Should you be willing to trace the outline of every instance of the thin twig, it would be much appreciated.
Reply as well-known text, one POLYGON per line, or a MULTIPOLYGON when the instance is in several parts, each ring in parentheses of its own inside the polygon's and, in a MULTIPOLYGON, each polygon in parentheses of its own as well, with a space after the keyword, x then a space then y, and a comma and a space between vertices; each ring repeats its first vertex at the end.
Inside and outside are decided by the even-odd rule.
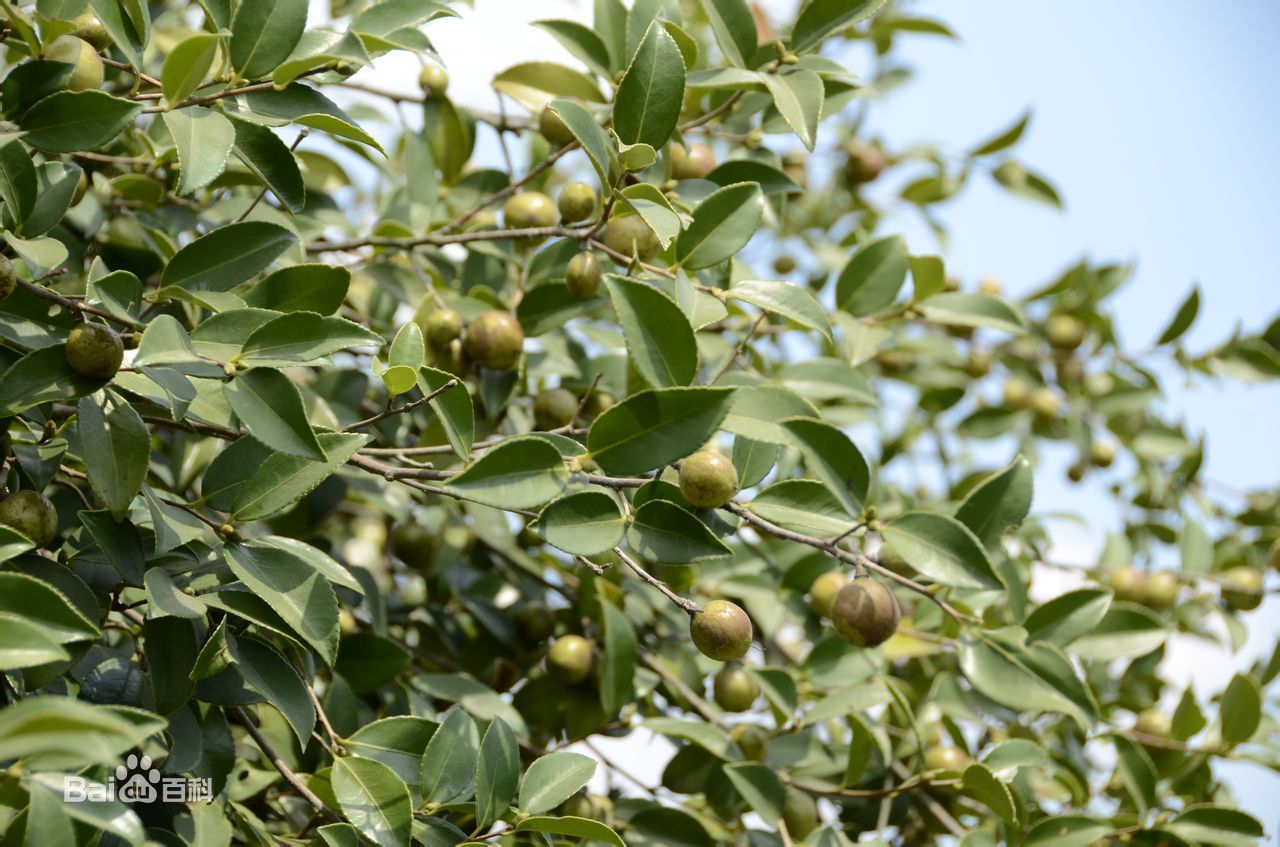
POLYGON ((397 407, 389 408, 378 414, 345 427, 344 432, 349 432, 375 424, 390 417, 408 412, 426 404, 437 397, 460 384, 459 379, 453 378, 438 388, 415 400, 397 407))
POLYGON ((614 547, 612 552, 638 576, 652 586, 687 613, 692 616, 702 611, 701 607, 695 602, 679 595, 674 592, 663 582, 650 574, 620 547, 614 547))
POLYGON ((342 822, 342 818, 307 787, 279 755, 271 744, 253 722, 243 708, 236 706, 229 710, 231 714, 248 732, 260 750, 286 781, 319 813, 335 822, 342 822))

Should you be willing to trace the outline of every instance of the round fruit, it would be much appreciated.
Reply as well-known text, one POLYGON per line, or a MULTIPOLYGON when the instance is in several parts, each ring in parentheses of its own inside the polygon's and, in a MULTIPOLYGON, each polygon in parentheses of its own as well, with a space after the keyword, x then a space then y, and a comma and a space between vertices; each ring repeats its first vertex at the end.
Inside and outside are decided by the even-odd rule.
POLYGON ((423 67, 419 77, 420 88, 430 96, 439 97, 444 95, 449 85, 449 78, 447 73, 441 66, 430 64, 423 67))
POLYGON ((466 351, 462 340, 456 339, 440 350, 433 350, 433 365, 459 378, 465 377, 471 370, 471 361, 466 351))
POLYGON ((963 771, 970 762, 970 757, 965 751, 958 747, 949 745, 939 745, 930 747, 925 753, 924 765, 927 770, 963 771))
POLYGON ((121 338, 112 330, 104 325, 93 323, 81 323, 70 331, 66 345, 65 354, 71 369, 83 376, 98 379, 106 379, 114 376, 122 363, 124 347, 121 338))
POLYGON ((0 301, 7 299, 17 287, 18 276, 16 270, 13 266, 11 261, 6 257, 0 255, 0 301))
POLYGON ((596 295, 602 281, 603 270, 599 261, 592 252, 579 252, 572 257, 567 264, 565 281, 569 292, 577 299, 589 299, 596 295))
POLYGON ((1003 404, 1015 409, 1027 408, 1030 396, 1030 389, 1026 382, 1015 377, 1007 380, 1003 388, 1003 404))
POLYGON ((538 643, 543 641, 554 633, 556 622, 554 612, 544 604, 535 602, 521 607, 516 614, 516 625, 521 637, 526 641, 538 643))
POLYGON ((585 220, 592 214, 596 207, 596 192, 591 186, 584 182, 576 181, 567 184, 562 190, 558 199, 558 207, 562 221, 573 222, 585 220))
POLYGON ((577 635, 566 635, 556 640, 546 658, 547 671, 552 677, 566 685, 577 685, 590 676, 595 665, 594 647, 591 641, 577 635))
POLYGON ((73 23, 75 28, 72 34, 90 44, 97 50, 103 50, 110 46, 112 42, 111 36, 98 18, 91 13, 85 12, 74 19, 73 23))
POLYGON ((722 600, 714 600, 692 616, 690 623, 690 634, 695 646, 704 656, 719 661, 730 661, 742 658, 749 650, 753 635, 752 624, 746 612, 734 603, 722 600))
POLYGON ((1146 574, 1130 566, 1122 566, 1110 570, 1105 576, 1105 581, 1112 589, 1118 599, 1133 602, 1141 602, 1145 594, 1146 574))
MULTIPOLYGON (((559 221, 559 212, 555 203, 546 195, 540 192, 519 192, 508 199, 503 208, 503 220, 506 228, 511 229, 543 228, 555 226, 559 221)), ((544 237, 527 237, 516 240, 520 243, 533 245, 540 242, 544 237)))
POLYGON ((679 473, 679 486, 682 494, 691 505, 700 508, 717 508, 725 504, 738 491, 738 476, 732 461, 720 453, 712 450, 702 450, 688 457, 681 463, 679 473))
POLYGON ((773 268, 775 272, 781 275, 786 275, 791 273, 796 269, 797 265, 795 258, 788 254, 781 254, 773 261, 773 268))
POLYGON ((1104 468, 1109 467, 1113 462, 1115 458, 1116 450, 1114 443, 1106 440, 1096 440, 1091 444, 1090 455, 1090 461, 1095 467, 1104 468))
POLYGON ((1141 711, 1137 716, 1133 729, 1138 733, 1160 739, 1168 738, 1172 733, 1172 722, 1169 716, 1154 708, 1141 711))
POLYGON ((986 376, 990 371, 993 360, 991 354, 983 351, 974 350, 969 353, 964 366, 966 374, 972 378, 976 379, 986 376))
POLYGON ((706 177, 716 166, 716 160, 713 152, 706 144, 694 143, 687 149, 681 145, 673 143, 669 148, 669 154, 672 178, 677 180, 698 179, 706 177))
POLYGON ((559 807, 558 812, 561 816, 584 818, 593 820, 597 819, 600 809, 590 796, 585 791, 574 794, 559 807))
POLYGON ((890 589, 881 582, 868 579, 855 579, 839 590, 831 610, 831 620, 838 634, 847 642, 856 646, 877 646, 892 636, 896 630, 900 619, 900 609, 890 589))
POLYGON ((837 595, 851 581, 851 577, 845 572, 837 570, 824 572, 814 579, 809 590, 810 599, 809 604, 814 613, 823 618, 829 618, 837 595))
POLYGON ((1034 416, 1045 421, 1055 419, 1061 413, 1061 402, 1055 393, 1047 387, 1040 387, 1031 392, 1029 400, 1029 406, 1034 416))
POLYGON ((72 91, 97 90, 102 87, 104 79, 104 66, 93 46, 86 41, 73 35, 64 35, 58 37, 45 48, 45 57, 51 60, 73 65, 74 69, 66 87, 72 91))
POLYGON ((555 148, 559 148, 569 144, 576 140, 575 136, 557 113, 548 106, 543 108, 539 116, 539 131, 548 142, 555 148))
POLYGON ((1086 469, 1084 465, 1079 463, 1074 463, 1068 467, 1066 474, 1070 482, 1077 483, 1082 481, 1085 475, 1086 469))
POLYGON ((1049 317, 1045 325, 1045 334, 1047 339, 1052 347, 1059 350, 1074 350, 1084 341, 1086 330, 1082 322, 1073 316, 1065 314, 1056 314, 1049 317))
POLYGON ((802 152, 795 151, 784 154, 781 159, 782 168, 785 174, 797 185, 802 188, 807 187, 807 155, 802 152))
POLYGON ((1224 581, 1221 588, 1222 599, 1228 608, 1237 611, 1250 611, 1257 608, 1263 600, 1263 580, 1261 572, 1246 566, 1237 566, 1223 573, 1224 581))
POLYGON ((888 164, 888 157, 878 146, 862 141, 855 141, 846 146, 846 150, 848 157, 845 172, 848 179, 851 183, 860 184, 871 182, 880 176, 888 164))
POLYGON ((760 695, 760 687, 756 679, 740 665, 732 664, 723 666, 713 679, 713 691, 715 702, 726 711, 735 713, 748 711, 760 695))
POLYGON ((891 375, 905 373, 911 370, 916 362, 915 354, 909 350, 892 349, 880 351, 874 358, 884 372, 891 375))
POLYGON ((32 490, 24 490, 9 495, 0 500, 0 522, 16 530, 29 538, 39 547, 47 546, 55 537, 58 525, 58 518, 55 506, 49 499, 40 493, 32 490))
POLYGON ((436 539, 423 525, 410 522, 399 524, 391 533, 391 545, 393 553, 408 566, 424 573, 430 569, 437 547, 436 539))
POLYGON ((518 362, 523 349, 524 333, 520 323, 508 312, 492 310, 481 313, 468 324, 465 345, 465 350, 470 359, 483 367, 496 370, 510 369, 518 362))
POLYGON ((584 410, 584 415, 588 418, 593 419, 613 407, 616 403, 615 397, 607 392, 597 390, 591 393, 588 398, 584 410))
POLYGON ((429 314, 426 320, 426 334, 428 343, 433 347, 441 349, 447 347, 449 343, 462 336, 463 322, 461 315, 453 309, 443 308, 429 314))
POLYGON ((1001 281, 995 277, 989 276, 981 279, 978 286, 980 293, 998 297, 1002 295, 1003 291, 1003 287, 1001 281))
POLYGON ((788 834, 794 842, 804 839, 817 828, 819 821, 818 809, 815 800, 807 793, 792 786, 787 786, 785 791, 782 818, 788 834))
POLYGON ((660 244, 656 235, 638 215, 627 215, 610 219, 603 232, 602 242, 610 249, 627 257, 638 256, 641 261, 646 261, 655 257, 659 252, 660 244))
POLYGON ((578 400, 573 393, 562 387, 541 392, 535 399, 533 413, 537 429, 547 431, 566 426, 572 423, 578 404, 578 400))
POLYGON ((731 738, 737 743, 745 759, 749 761, 764 761, 769 735, 762 727, 751 724, 737 724, 730 731, 731 738))
POLYGON ((1180 589, 1180 582, 1176 574, 1167 570, 1161 570, 1150 574, 1146 580, 1143 591, 1144 604, 1150 608, 1160 610, 1169 608, 1176 603, 1180 589))

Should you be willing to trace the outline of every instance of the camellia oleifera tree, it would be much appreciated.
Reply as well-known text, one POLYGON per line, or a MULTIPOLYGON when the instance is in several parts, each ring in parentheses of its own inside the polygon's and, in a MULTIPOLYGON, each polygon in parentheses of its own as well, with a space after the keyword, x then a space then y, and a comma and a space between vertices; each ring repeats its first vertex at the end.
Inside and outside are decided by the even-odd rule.
POLYGON ((1054 187, 1011 155, 1026 120, 969 151, 897 150, 863 131, 868 104, 909 75, 894 52, 901 39, 950 36, 944 24, 874 0, 810 0, 789 20, 771 19, 745 0, 596 0, 591 21, 540 21, 574 61, 518 63, 492 80, 504 108, 494 114, 454 101, 432 45, 462 24, 448 5, 427 0, 334 1, 331 19, 308 26, 306 0, 42 0, 4 4, 0 386, 6 496, 0 502, 0 824, 7 844, 631 844, 1254 844, 1264 830, 1234 805, 1214 766, 1223 758, 1279 765, 1273 690, 1280 652, 1216 690, 1175 689, 1161 678, 1165 640, 1178 631, 1238 648, 1280 555, 1276 490, 1223 500, 1199 475, 1205 444, 1162 408, 1160 378, 1269 379, 1280 373, 1280 324, 1257 326, 1199 353, 1180 344, 1200 305, 1193 292, 1142 358, 1120 348, 1108 304, 1129 270, 1083 262, 1020 301, 948 277, 936 246, 906 244, 893 227, 984 178, 1037 202, 1058 203, 1054 187), (1035 464, 1049 445, 1115 497, 1113 535, 1059 597, 1032 584, 1056 567, 1031 495, 1035 464), (422 59, 421 94, 380 92, 358 73, 394 50, 422 59), (590 757, 597 736, 634 738, 626 753, 590 757), (834 56, 870 53, 871 78, 856 79, 834 56), (125 784, 202 787, 152 799, 125 784), (886 168, 914 178, 887 193, 886 168), (643 756, 661 785, 631 772, 643 756))

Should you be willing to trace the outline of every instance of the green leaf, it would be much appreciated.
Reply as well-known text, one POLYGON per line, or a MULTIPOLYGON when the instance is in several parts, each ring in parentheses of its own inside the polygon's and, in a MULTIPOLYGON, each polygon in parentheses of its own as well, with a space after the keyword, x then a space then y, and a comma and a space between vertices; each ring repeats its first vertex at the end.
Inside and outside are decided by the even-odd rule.
POLYGON ((1156 769, 1149 755, 1133 741, 1123 736, 1112 735, 1110 739, 1113 743, 1117 758, 1116 775, 1125 787, 1139 813, 1144 814, 1157 802, 1156 787, 1158 776, 1156 769))
POLYGON ((945 292, 931 297, 918 306, 927 320, 944 325, 987 328, 1015 334, 1023 333, 1026 329, 1021 316, 1012 306, 999 298, 980 293, 960 292, 945 292))
POLYGON ((380 762, 360 757, 341 757, 334 760, 331 779, 334 796, 342 813, 364 836, 380 847, 401 847, 409 843, 412 823, 412 802, 407 788, 401 779, 388 767, 380 762))
POLYGON ((836 32, 847 28, 874 15, 885 4, 886 0, 812 0, 804 8, 792 30, 791 47, 794 52, 806 52, 819 46, 823 39, 836 32))
POLYGON ((574 98, 590 102, 605 102, 596 84, 587 74, 553 62, 536 61, 517 64, 494 76, 493 88, 510 96, 534 111, 540 110, 554 98, 574 98))
POLYGON ((1112 826, 1098 819, 1080 815, 1063 815, 1043 819, 1035 824, 1021 843, 1021 847, 1089 847, 1099 839, 1112 832, 1112 826))
POLYGON ((1017 143, 1023 135, 1029 123, 1031 112, 1027 110, 1012 126, 971 150, 968 155, 972 157, 987 155, 1007 149, 1017 143))
MULTIPOLYGON (((430 400, 428 405, 437 416, 454 451, 464 461, 469 458, 471 448, 474 442, 474 414, 471 396, 465 385, 459 385, 430 400)), ((419 389, 425 394, 438 390, 455 377, 443 371, 427 367, 419 369, 419 389)))
POLYGON ((613 114, 614 130, 624 144, 647 144, 657 150, 666 143, 675 129, 682 106, 685 83, 685 68, 682 55, 675 41, 659 21, 650 24, 617 89, 613 114))
POLYGON ((285 314, 259 327, 247 338, 237 360, 251 367, 279 367, 312 362, 337 352, 353 347, 382 347, 383 341, 381 336, 353 322, 334 316, 323 317, 313 312, 302 311, 285 314))
POLYGON ((293 731, 299 745, 305 748, 316 723, 316 712, 307 691, 307 684, 295 669, 274 646, 265 641, 243 636, 234 639, 228 635, 228 644, 237 669, 250 689, 258 693, 280 712, 293 731))
POLYGON ((17 226, 17 231, 22 232, 22 226, 34 207, 37 197, 36 169, 26 148, 20 141, 12 140, 0 147, 0 196, 3 200, 9 217, 17 226))
POLYGON ((543 756, 534 761, 525 773, 519 793, 518 809, 526 815, 538 815, 555 807, 571 797, 589 781, 595 772, 597 764, 594 759, 580 754, 562 751, 543 756))
POLYGON ((617 833, 607 825, 596 820, 572 816, 554 817, 536 816, 523 819, 515 827, 515 832, 533 832, 576 837, 595 842, 613 845, 617 847, 626 847, 625 843, 617 833))
POLYGON ((443 486, 447 491, 482 504, 504 509, 526 509, 540 506, 559 495, 567 483, 567 470, 559 451, 548 441, 535 437, 508 438, 491 449, 443 486))
POLYGON ((224 394, 232 409, 253 437, 275 450, 301 458, 324 462, 327 458, 308 420, 300 392, 291 380, 279 371, 267 368, 255 368, 238 374, 235 378, 224 386, 224 394))
POLYGON ((57 638, 35 622, 23 617, 7 613, 0 613, 0 670, 11 670, 25 668, 70 659, 70 654, 61 647, 57 638))
POLYGON ((632 623, 625 613, 611 602, 601 598, 603 644, 599 680, 601 705, 607 715, 615 715, 634 699, 634 679, 636 670, 638 646, 635 632, 632 623))
POLYGON ((688 385, 696 374, 698 362, 694 332, 682 310, 672 299, 652 285, 613 274, 606 274, 605 280, 624 335, 631 360, 649 383, 658 387, 688 385))
POLYGON ((610 138, 587 109, 572 100, 553 99, 548 106, 554 113, 558 115, 580 144, 591 163, 602 185, 611 185, 610 173, 616 168, 617 153, 610 138))
POLYGON ((295 157, 287 145, 274 133, 266 127, 235 117, 232 121, 235 132, 235 144, 233 150, 237 156, 271 191, 289 212, 296 214, 302 211, 306 198, 305 185, 295 157))
POLYGON ((193 291, 225 291, 247 280, 267 267, 297 241, 297 235, 280 225, 257 221, 247 221, 218 228, 195 240, 178 251, 168 263, 161 277, 161 284, 193 291))
POLYGON ((469 714, 461 708, 455 708, 448 713, 433 736, 422 759, 420 781, 424 802, 445 803, 468 794, 474 784, 480 740, 475 723, 469 714))
POLYGON ((608 409, 594 421, 588 434, 587 446, 591 456, 606 473, 621 474, 639 473, 666 465, 692 453, 705 444, 724 419, 733 395, 733 388, 660 388, 641 392, 608 409))
MULTIPOLYGON (((317 437, 321 449, 328 458, 320 462, 280 453, 272 453, 262 462, 249 469, 252 473, 242 482, 237 481, 229 510, 233 519, 243 521, 264 519, 287 510, 326 480, 369 440, 368 435, 336 433, 321 433, 317 437)), ((206 485, 210 480, 206 474, 206 485)))
POLYGON ((143 52, 148 42, 150 23, 148 4, 134 0, 90 0, 90 6, 111 37, 115 47, 119 48, 132 66, 139 69, 143 68, 143 52))
POLYGON ((109 412, 104 412, 103 403, 87 396, 78 402, 77 415, 82 457, 92 485, 117 521, 123 519, 146 478, 151 452, 151 435, 139 414, 127 403, 114 402, 109 412))
POLYGON ((641 218, 657 236, 662 249, 666 249, 690 219, 675 209, 668 198, 657 187, 647 183, 639 183, 625 187, 617 193, 617 197, 641 218))
POLYGON ((495 718, 490 724, 481 743, 476 768, 476 800, 475 809, 477 830, 485 831, 497 820, 504 816, 515 797, 520 776, 521 764, 517 740, 510 727, 500 718, 495 718))
POLYGON ((47 695, 31 695, 0 710, 0 756, 4 760, 27 759, 25 770, 43 770, 57 768, 72 770, 91 764, 113 763, 119 755, 165 729, 166 721, 161 717, 141 710, 92 704, 70 697, 47 695))
POLYGON ((566 495, 547 504, 532 527, 552 545, 571 554, 589 556, 604 553, 620 543, 625 533, 626 522, 619 503, 613 495, 599 490, 587 490, 566 495))
POLYGON ((27 264, 34 275, 40 275, 61 265, 68 257, 66 246, 60 241, 51 237, 42 237, 31 239, 22 239, 10 232, 3 232, 4 239, 27 264))
POLYGON ((84 175, 83 170, 75 164, 54 161, 41 164, 35 169, 39 193, 33 206, 22 227, 24 233, 30 236, 36 236, 49 232, 62 221, 73 201, 79 182, 84 175))
POLYGON ((1057 190, 1045 178, 1014 161, 1006 161, 993 170, 995 180, 1013 194, 1059 208, 1064 207, 1057 190))
POLYGON ((739 762, 724 766, 724 772, 733 786, 767 825, 775 828, 782 816, 785 799, 785 788, 775 771, 766 765, 754 762, 739 762))
POLYGON ((246 95, 246 103, 254 120, 273 124, 278 121, 289 122, 326 132, 337 137, 349 139, 367 145, 385 155, 381 145, 335 103, 312 87, 298 83, 292 83, 282 88, 253 91, 246 95))
POLYGON ((822 482, 849 513, 861 514, 861 504, 866 501, 870 484, 870 474, 866 461, 851 440, 837 428, 816 419, 801 417, 782 421, 789 443, 801 451, 807 468, 822 482))
POLYGON ((1033 475, 1029 462, 1020 455, 1001 471, 990 476, 974 487, 965 498, 956 513, 956 518, 973 532, 989 551, 998 550, 1005 533, 1020 524, 1029 512, 1033 495, 1033 475))
POLYGON ((811 290, 785 281, 755 280, 743 280, 734 283, 726 293, 729 298, 751 304, 784 317, 804 327, 821 332, 828 340, 832 339, 832 330, 826 312, 811 290))
POLYGON ((815 480, 787 479, 773 483, 760 491, 746 507, 760 517, 784 528, 819 537, 837 537, 850 531, 856 526, 857 520, 823 484, 815 480))
POLYGON ((1157 340, 1157 344, 1166 344, 1175 341, 1187 332, 1194 322, 1198 314, 1200 305, 1200 294, 1198 286, 1194 286, 1187 297, 1180 306, 1173 318, 1157 340))
POLYGON ((43 99, 30 108, 21 118, 20 126, 25 132, 23 139, 27 144, 47 152, 62 153, 97 149, 106 145, 131 125, 142 109, 141 103, 115 97, 98 90, 61 91, 43 99))
POLYGON ((863 316, 884 310, 892 304, 905 281, 909 263, 905 241, 899 236, 888 236, 865 243, 845 267, 837 280, 836 301, 839 308, 856 316, 863 316))
POLYGON ((353 755, 381 762, 388 767, 410 787, 418 787, 421 773, 421 762, 430 740, 438 728, 437 722, 420 717, 405 715, 399 715, 376 720, 361 727, 343 741, 343 746, 353 755))
POLYGON ((300 264, 279 269, 268 276, 243 295, 247 306, 282 312, 306 311, 326 315, 337 312, 346 296, 351 278, 351 272, 343 267, 319 264, 300 264))
POLYGON ((1223 695, 1220 712, 1221 734, 1224 743, 1233 746, 1249 740, 1257 731, 1261 722, 1262 708, 1261 690, 1258 684, 1252 677, 1241 674, 1235 674, 1223 695))
POLYGON ((289 56, 299 41, 305 28, 308 5, 307 0, 276 0, 270 3, 240 3, 232 17, 229 57, 234 68, 244 79, 255 79, 269 74, 289 56))
POLYGON ((167 103, 172 106, 186 99, 205 80, 217 57, 221 38, 213 33, 199 33, 186 38, 173 47, 165 59, 161 74, 162 92, 167 103))
POLYGON ((789 418, 819 418, 819 412, 814 405, 789 388, 775 385, 747 385, 736 389, 731 408, 723 423, 722 429, 735 434, 777 445, 792 445, 796 439, 783 423, 789 418))
POLYGON ((973 763, 963 770, 962 779, 964 793, 977 800, 1010 824, 1016 823, 1018 817, 1016 804, 1009 788, 999 780, 988 766, 980 763, 973 763))
POLYGON ((1164 825, 1163 829, 1187 841, 1211 844, 1217 847, 1245 847, 1256 844, 1256 840, 1263 837, 1265 833, 1261 824, 1251 816, 1238 810, 1212 805, 1194 805, 1183 810, 1169 823, 1164 825))
POLYGON ((1104 589, 1085 588, 1062 594, 1045 603, 1029 615, 1024 624, 1030 640, 1044 640, 1060 647, 1065 647, 1081 636, 1090 632, 1103 620, 1112 601, 1112 593, 1104 589))
POLYGON ((1025 643, 1025 631, 1014 626, 1000 630, 962 635, 958 648, 959 667, 965 676, 980 693, 1010 708, 1035 712, 1061 712, 1073 717, 1082 727, 1087 727, 1097 710, 1070 662, 1058 649, 1044 642, 1025 643))
POLYGON ((986 589, 999 589, 1003 587, 977 537, 963 523, 944 515, 917 511, 904 514, 886 526, 883 533, 884 539, 912 568, 936 582, 961 588, 986 589))
POLYGON ((260 597, 266 600, 285 622, 331 666, 336 659, 338 644, 338 607, 334 592, 325 577, 306 560, 289 549, 255 540, 242 544, 226 545, 227 561, 233 573, 260 597))
POLYGON ((756 23, 750 8, 744 0, 702 0, 701 5, 709 20, 718 45, 727 60, 735 66, 749 68, 756 52, 758 40, 756 23))
POLYGON ((540 20, 531 22, 533 26, 539 27, 550 34, 573 55, 585 64, 595 73, 608 78, 612 77, 609 52, 604 42, 593 30, 581 23, 569 20, 540 20))
POLYGON ((1120 602, 1112 604, 1104 618, 1091 630, 1074 640, 1069 646, 1069 653, 1088 660, 1109 661, 1121 658, 1133 658, 1145 655, 1160 647, 1168 638, 1169 630, 1157 614, 1137 604, 1120 602))
POLYGON ((696 515, 680 506, 665 500, 649 500, 637 509, 627 533, 627 544, 645 559, 666 564, 684 564, 728 557, 733 553, 696 515))
POLYGON ((206 108, 194 106, 164 113, 163 119, 176 145, 180 168, 179 194, 188 194, 207 185, 222 174, 235 142, 235 130, 231 122, 220 113, 206 108))
POLYGON ((28 551, 35 548, 34 543, 23 534, 5 525, 0 525, 0 562, 6 561, 28 551))
POLYGON ((764 213, 764 195, 756 183, 740 183, 718 189, 703 200, 693 212, 693 221, 680 236, 676 248, 676 256, 679 263, 687 269, 707 268, 730 258, 746 246, 758 229, 764 213))
POLYGON ((39 404, 56 401, 67 401, 95 392, 108 381, 85 378, 72 370, 66 359, 65 344, 59 343, 29 353, 8 367, 0 376, 0 416, 7 417, 17 415, 39 404))
POLYGON ((761 77, 773 98, 774 104, 782 118, 808 150, 813 151, 824 100, 824 86, 821 77, 814 71, 802 68, 797 68, 782 74, 763 73, 761 77))

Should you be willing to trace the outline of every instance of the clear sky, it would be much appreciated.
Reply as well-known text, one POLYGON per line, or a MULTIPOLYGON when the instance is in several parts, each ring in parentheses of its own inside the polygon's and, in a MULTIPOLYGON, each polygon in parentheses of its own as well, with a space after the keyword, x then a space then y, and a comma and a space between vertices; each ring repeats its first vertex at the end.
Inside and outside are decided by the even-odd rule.
MULTIPOLYGON (((944 19, 959 32, 961 43, 916 35, 898 53, 918 70, 918 79, 872 110, 871 127, 897 145, 928 141, 959 151, 1003 128, 1030 105, 1035 115, 1017 155, 1055 181, 1067 203, 1062 213, 1009 196, 981 181, 941 211, 953 238, 944 258, 966 280, 996 274, 1014 296, 1037 287, 1079 257, 1136 263, 1136 278, 1117 300, 1122 339, 1133 350, 1150 345, 1194 282, 1202 284, 1202 315, 1187 339, 1195 351, 1226 338, 1238 324, 1253 332, 1280 311, 1280 284, 1266 258, 1280 220, 1280 174, 1274 152, 1280 129, 1280 51, 1280 1, 1251 0, 1209 5, 1200 0, 1112 0, 1065 4, 1011 0, 914 3, 919 13, 944 19)), ((429 28, 454 80, 450 94, 462 103, 493 108, 492 75, 519 60, 550 59, 576 64, 548 35, 525 25, 533 19, 561 17, 590 21, 590 0, 476 0, 476 9, 460 8, 467 22, 440 22, 429 28)), ((1280 449, 1276 449, 1280 386, 1185 386, 1175 375, 1166 402, 1193 432, 1208 435, 1206 476, 1232 489, 1275 485, 1280 477, 1280 449)), ((1061 472, 1071 457, 1063 452, 1037 475, 1037 511, 1080 511, 1094 529, 1063 532, 1062 557, 1083 563, 1097 548, 1099 530, 1117 526, 1099 487, 1065 485, 1061 472)), ((1280 629, 1280 600, 1273 598, 1250 618, 1252 638, 1234 659, 1180 640, 1170 649, 1170 671, 1177 680, 1194 680, 1200 694, 1216 690, 1273 642, 1280 629)), ((1280 828, 1274 799, 1280 796, 1280 777, 1259 768, 1234 768, 1232 783, 1242 803, 1274 833, 1280 828)), ((417 61, 393 54, 360 79, 408 91, 416 89, 417 61)), ((925 229, 903 227, 916 251, 933 249, 925 229)), ((794 0, 763 0, 767 9, 791 9, 794 0)))

